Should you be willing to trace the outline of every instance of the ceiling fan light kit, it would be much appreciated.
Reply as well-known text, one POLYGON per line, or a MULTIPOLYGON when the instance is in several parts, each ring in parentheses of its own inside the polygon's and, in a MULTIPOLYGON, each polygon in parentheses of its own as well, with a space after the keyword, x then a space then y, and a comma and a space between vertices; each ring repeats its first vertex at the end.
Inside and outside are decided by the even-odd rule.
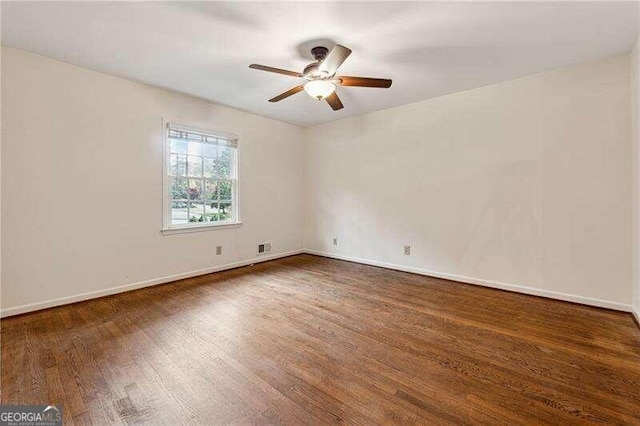
POLYGON ((320 79, 318 80, 312 80, 304 84, 304 88, 305 92, 315 99, 322 100, 327 97, 331 95, 336 89, 336 87, 332 81, 320 79))
POLYGON ((249 68, 307 79, 306 83, 295 87, 269 100, 269 102, 277 102, 303 90, 313 98, 319 100, 326 100, 333 110, 343 109, 343 105, 338 96, 336 90, 337 86, 349 86, 379 88, 389 88, 393 80, 359 77, 336 76, 337 70, 352 52, 349 48, 337 44, 330 52, 327 48, 322 46, 314 47, 311 52, 316 61, 306 66, 302 73, 255 64, 251 64, 249 68))

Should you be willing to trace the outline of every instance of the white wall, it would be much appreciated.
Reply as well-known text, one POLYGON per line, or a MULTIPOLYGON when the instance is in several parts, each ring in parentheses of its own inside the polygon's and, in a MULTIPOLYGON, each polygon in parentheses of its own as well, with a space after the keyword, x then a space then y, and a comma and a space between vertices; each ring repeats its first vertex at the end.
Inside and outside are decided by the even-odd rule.
POLYGON ((149 87, 15 50, 2 48, 2 308, 5 313, 19 313, 18 307, 86 293, 98 293, 117 286, 147 281, 250 259, 256 257, 256 243, 271 241, 274 254, 302 249, 302 168, 303 148, 300 128, 189 97, 149 87), (239 135, 241 159, 240 181, 243 224, 242 228, 165 236, 159 234, 162 223, 162 117, 181 123, 239 135), (223 245, 224 256, 214 256, 214 245, 223 245))
POLYGON ((112 77, 19 51, 2 48, 2 234, 2 311, 6 314, 104 293, 120 285, 147 283, 254 259, 257 242, 270 241, 276 254, 301 250, 304 217, 305 248, 323 253, 374 262, 491 285, 506 284, 506 288, 620 308, 632 304, 632 201, 629 56, 622 56, 545 73, 310 128, 302 129, 200 100, 112 77), (162 118, 240 135, 243 228, 162 236, 162 118), (213 256, 214 245, 224 245, 224 256, 213 256), (402 256, 402 245, 412 245, 412 256, 402 256), (333 236, 340 238, 338 247, 332 245, 333 236))
POLYGON ((305 129, 306 185, 305 248, 338 256, 400 266, 437 275, 629 310, 631 302, 631 163, 629 88, 629 55, 587 63, 305 129), (411 244, 412 256, 403 256, 403 244, 411 244), (337 248, 332 245, 332 237, 340 239, 337 248))
POLYGON ((640 322, 640 37, 631 55, 631 106, 632 128, 633 160, 633 225, 634 229, 633 236, 634 240, 633 251, 633 303, 636 315, 640 322))

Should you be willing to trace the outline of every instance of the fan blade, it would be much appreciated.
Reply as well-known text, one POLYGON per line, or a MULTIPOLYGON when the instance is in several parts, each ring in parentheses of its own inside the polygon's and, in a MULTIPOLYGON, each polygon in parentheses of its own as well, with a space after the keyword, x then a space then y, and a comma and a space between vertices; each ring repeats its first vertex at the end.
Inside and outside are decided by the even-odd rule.
POLYGON ((294 77, 303 77, 303 74, 287 70, 271 67, 255 64, 250 64, 249 68, 275 73, 286 75, 294 77))
POLYGON ((297 93, 303 90, 303 85, 299 85, 271 99, 269 99, 269 102, 277 102, 297 93))
POLYGON ((346 86, 368 87, 377 88, 389 88, 392 84, 392 80, 388 79, 367 78, 363 77, 344 76, 340 76, 335 78, 340 81, 339 85, 346 86))
POLYGON ((326 100, 334 111, 339 110, 343 108, 343 105, 340 99, 335 91, 331 94, 331 95, 325 98, 326 100))
POLYGON ((336 45, 327 56, 319 65, 319 69, 321 72, 325 72, 329 75, 335 74, 337 70, 352 52, 351 50, 345 47, 340 45, 336 45))

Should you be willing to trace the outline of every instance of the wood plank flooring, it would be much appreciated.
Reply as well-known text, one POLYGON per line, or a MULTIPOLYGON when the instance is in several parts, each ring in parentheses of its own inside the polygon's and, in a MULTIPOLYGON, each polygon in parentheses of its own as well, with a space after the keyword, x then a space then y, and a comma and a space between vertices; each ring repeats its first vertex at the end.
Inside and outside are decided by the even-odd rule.
POLYGON ((640 424, 640 332, 629 314, 588 307, 308 255, 301 255, 2 320, 2 404, 62 404, 65 424, 149 423, 153 424, 328 424, 341 422, 357 424, 554 424, 593 423, 640 424))

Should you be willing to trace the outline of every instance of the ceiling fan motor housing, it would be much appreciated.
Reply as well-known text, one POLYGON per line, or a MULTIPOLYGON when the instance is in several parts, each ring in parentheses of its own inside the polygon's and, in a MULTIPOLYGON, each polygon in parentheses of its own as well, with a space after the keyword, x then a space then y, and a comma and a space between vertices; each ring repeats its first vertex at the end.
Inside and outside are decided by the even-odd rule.
POLYGON ((311 49, 311 53, 317 62, 312 63, 306 66, 303 71, 303 74, 308 78, 314 79, 323 77, 319 69, 320 64, 326 57, 328 53, 328 49, 322 46, 318 46, 311 49))
POLYGON ((304 68, 303 73, 307 78, 314 77, 319 77, 320 75, 319 66, 320 62, 315 62, 308 65, 304 68))

